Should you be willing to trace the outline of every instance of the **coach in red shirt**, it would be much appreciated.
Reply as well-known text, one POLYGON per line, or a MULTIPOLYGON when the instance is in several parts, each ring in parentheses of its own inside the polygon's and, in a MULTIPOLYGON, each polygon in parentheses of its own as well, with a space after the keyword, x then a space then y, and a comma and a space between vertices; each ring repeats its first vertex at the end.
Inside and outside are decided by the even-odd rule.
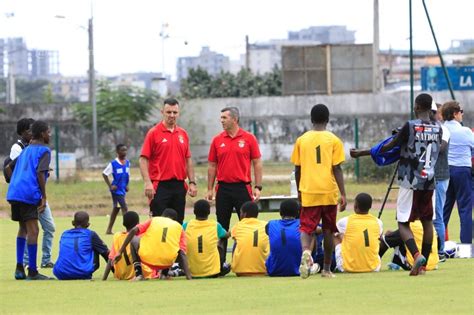
POLYGON ((139 161, 140 170, 145 184, 145 194, 148 198, 150 202, 150 211, 153 216, 161 216, 164 209, 171 208, 177 211, 178 215, 178 221, 182 224, 184 217, 184 213, 186 198, 186 190, 191 197, 197 196, 197 189, 192 161, 188 135, 184 129, 177 126, 177 119, 179 116, 179 104, 177 100, 173 98, 168 98, 164 102, 161 112, 163 117, 162 121, 150 129, 145 138, 139 161), (187 177, 189 180, 189 188, 185 181, 187 177))
POLYGON ((239 110, 235 107, 227 107, 221 110, 221 115, 220 120, 224 131, 213 138, 209 152, 208 160, 209 164, 208 169, 208 186, 207 199, 212 201, 214 193, 213 189, 217 177, 216 194, 216 213, 217 219, 224 229, 228 230, 233 209, 235 209, 240 219, 240 209, 243 203, 251 200, 258 201, 262 187, 262 168, 261 155, 257 141, 254 135, 244 130, 239 127, 239 110), (252 195, 251 178, 251 164, 253 165, 254 171, 254 189, 252 195))

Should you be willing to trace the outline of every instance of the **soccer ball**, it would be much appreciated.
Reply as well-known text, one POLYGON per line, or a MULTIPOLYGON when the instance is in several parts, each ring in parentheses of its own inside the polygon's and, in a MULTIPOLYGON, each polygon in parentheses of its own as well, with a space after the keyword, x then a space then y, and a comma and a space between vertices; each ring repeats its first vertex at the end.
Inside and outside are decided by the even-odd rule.
POLYGON ((455 241, 446 241, 444 250, 445 252, 446 258, 458 258, 458 247, 455 241))

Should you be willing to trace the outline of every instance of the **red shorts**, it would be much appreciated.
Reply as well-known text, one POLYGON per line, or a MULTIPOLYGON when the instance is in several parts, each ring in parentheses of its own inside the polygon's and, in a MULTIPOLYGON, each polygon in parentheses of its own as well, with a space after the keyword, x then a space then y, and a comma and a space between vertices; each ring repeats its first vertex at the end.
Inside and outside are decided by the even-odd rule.
POLYGON ((331 230, 331 232, 337 232, 336 222, 337 210, 337 205, 327 205, 323 206, 302 207, 300 214, 300 231, 307 234, 311 234, 315 232, 316 228, 321 220, 322 218, 322 224, 323 230, 331 230))
POLYGON ((412 222, 418 219, 422 221, 427 221, 432 220, 433 216, 433 205, 432 200, 433 190, 424 190, 426 191, 420 190, 422 191, 413 191, 413 202, 409 221, 412 222))

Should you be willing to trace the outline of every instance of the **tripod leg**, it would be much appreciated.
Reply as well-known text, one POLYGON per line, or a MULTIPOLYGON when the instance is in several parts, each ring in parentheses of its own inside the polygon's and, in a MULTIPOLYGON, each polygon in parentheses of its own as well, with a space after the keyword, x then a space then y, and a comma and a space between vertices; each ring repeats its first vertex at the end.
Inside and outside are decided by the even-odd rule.
POLYGON ((398 162, 394 172, 389 185, 382 204, 381 207, 381 208, 378 214, 378 215, 379 220, 382 214, 387 200, 390 192, 392 189, 393 183, 397 174, 399 165, 399 163, 398 162))

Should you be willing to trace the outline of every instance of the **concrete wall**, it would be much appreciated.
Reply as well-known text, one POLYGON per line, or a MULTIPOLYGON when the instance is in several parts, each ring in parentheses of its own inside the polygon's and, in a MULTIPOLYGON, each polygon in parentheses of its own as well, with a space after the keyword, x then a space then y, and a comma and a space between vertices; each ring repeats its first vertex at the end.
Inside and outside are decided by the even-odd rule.
MULTIPOLYGON (((392 129, 402 125, 409 117, 410 104, 409 100, 410 92, 396 92, 398 93, 322 95, 306 96, 266 97, 238 99, 217 99, 181 100, 182 112, 179 122, 188 132, 191 140, 193 156, 196 161, 206 161, 209 145, 213 137, 222 130, 219 120, 221 109, 226 106, 237 106, 241 111, 241 123, 242 127, 257 134, 264 160, 288 160, 295 140, 300 135, 311 128, 309 116, 310 110, 314 104, 321 103, 327 104, 332 114, 328 128, 344 140, 346 151, 353 146, 354 132, 354 119, 359 118, 359 140, 361 146, 368 146, 389 135, 392 129)), ((16 121, 22 117, 31 117, 48 121, 51 125, 59 125, 60 152, 76 152, 79 166, 87 166, 89 162, 87 158, 91 148, 91 131, 79 124, 74 118, 71 106, 66 104, 45 105, 41 104, 19 104, 17 105, 0 105, 4 112, 0 114, 0 156, 5 156, 16 138, 15 129, 16 121)), ((159 111, 155 111, 129 140, 129 155, 132 159, 138 156, 146 130, 161 119, 159 111)), ((465 109, 465 126, 474 127, 474 92, 459 92, 455 95, 465 109)), ((103 151, 113 154, 114 141, 123 141, 119 135, 102 134, 99 141, 103 151)), ((449 92, 432 93, 436 101, 441 103, 450 99, 449 92)), ((53 135, 51 142, 54 147, 53 135)))

